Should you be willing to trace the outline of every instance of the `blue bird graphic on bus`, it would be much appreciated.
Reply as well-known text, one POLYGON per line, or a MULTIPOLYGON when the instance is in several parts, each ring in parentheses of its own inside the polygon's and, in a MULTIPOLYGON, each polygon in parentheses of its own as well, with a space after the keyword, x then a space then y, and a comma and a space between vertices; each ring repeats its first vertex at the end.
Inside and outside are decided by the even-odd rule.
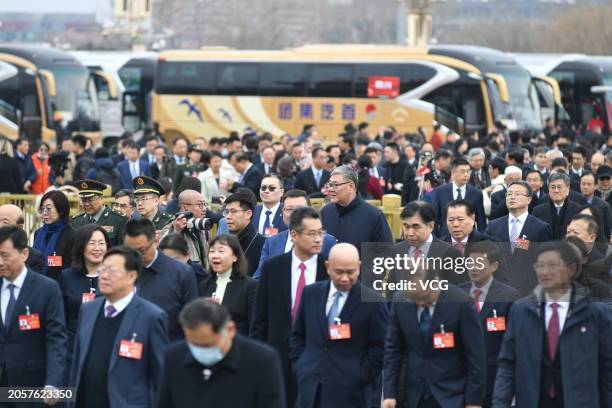
POLYGON ((191 103, 188 99, 184 99, 179 102, 179 105, 186 105, 188 108, 187 116, 189 116, 193 113, 197 116, 200 122, 204 122, 203 116, 201 112, 195 103, 191 103))
POLYGON ((223 119, 229 122, 232 122, 232 118, 228 111, 223 108, 219 108, 218 111, 221 115, 223 119))

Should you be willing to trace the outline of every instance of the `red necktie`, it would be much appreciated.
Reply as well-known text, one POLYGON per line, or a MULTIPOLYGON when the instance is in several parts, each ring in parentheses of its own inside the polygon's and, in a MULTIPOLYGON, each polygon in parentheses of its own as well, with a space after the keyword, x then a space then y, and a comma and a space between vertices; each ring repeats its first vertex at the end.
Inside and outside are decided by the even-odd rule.
MULTIPOLYGON (((560 334, 560 326, 558 310, 559 304, 557 303, 553 303, 549 306, 552 308, 552 314, 549 322, 547 331, 548 337, 549 358, 554 361, 558 346, 560 334)), ((556 396, 556 391, 553 383, 551 383, 549 389, 549 395, 552 399, 556 396)))
POLYGON ((464 253, 465 245, 461 242, 456 242, 455 241, 454 246, 463 256, 464 253))
POLYGON ((291 313, 293 322, 295 319, 300 302, 303 290, 306 285, 305 278, 305 273, 306 267, 304 263, 300 263, 299 266, 300 271, 300 275, 298 279, 296 293, 294 302, 291 313))
POLYGON ((419 248, 415 248, 415 250, 413 252, 412 257, 414 260, 418 260, 421 256, 423 253, 419 248))
POLYGON ((482 294, 482 291, 479 289, 475 289, 473 292, 473 298, 475 307, 478 314, 480 314, 481 310, 480 303, 480 298, 482 294))

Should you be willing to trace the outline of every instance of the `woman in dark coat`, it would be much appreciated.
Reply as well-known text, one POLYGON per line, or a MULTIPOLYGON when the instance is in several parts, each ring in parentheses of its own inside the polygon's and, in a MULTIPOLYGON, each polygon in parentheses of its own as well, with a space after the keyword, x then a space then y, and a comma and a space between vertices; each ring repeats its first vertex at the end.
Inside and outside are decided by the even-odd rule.
POLYGON ((0 193, 18 194, 23 192, 23 185, 22 183, 20 165, 18 160, 14 158, 12 146, 9 140, 0 140, 0 173, 2 176, 0 179, 0 193))
POLYGON ((252 322, 257 282, 246 275, 248 267, 246 259, 243 254, 239 241, 234 235, 220 235, 213 239, 210 244, 208 259, 210 276, 201 282, 199 290, 199 296, 210 297, 227 308, 236 324, 239 334, 247 335, 252 322))
POLYGON ((60 286, 64 303, 68 336, 68 353, 69 359, 72 354, 73 341, 81 305, 91 301, 100 295, 98 288, 98 269, 110 245, 109 239, 104 229, 96 224, 86 224, 79 229, 75 235, 72 253, 72 267, 65 269, 61 272, 60 286))
POLYGON ((71 264, 72 252, 75 231, 70 224, 70 207, 69 202, 65 194, 60 191, 54 190, 44 194, 40 202, 38 210, 43 222, 43 226, 36 231, 34 235, 34 243, 33 247, 42 253, 45 264, 44 274, 57 281, 60 276, 61 270, 68 268, 71 264))

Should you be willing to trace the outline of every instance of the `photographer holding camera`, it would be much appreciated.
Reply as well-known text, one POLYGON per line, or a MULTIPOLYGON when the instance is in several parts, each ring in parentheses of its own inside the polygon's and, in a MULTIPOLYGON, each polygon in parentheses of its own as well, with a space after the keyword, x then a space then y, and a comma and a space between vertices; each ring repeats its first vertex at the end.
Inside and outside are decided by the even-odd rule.
POLYGON ((206 203, 200 192, 193 190, 185 190, 179 194, 178 201, 179 207, 181 212, 177 213, 173 221, 166 226, 162 232, 162 237, 170 233, 180 233, 188 242, 190 258, 192 262, 200 263, 204 268, 207 268, 207 262, 209 231, 213 224, 212 220, 204 218, 207 213, 206 203))

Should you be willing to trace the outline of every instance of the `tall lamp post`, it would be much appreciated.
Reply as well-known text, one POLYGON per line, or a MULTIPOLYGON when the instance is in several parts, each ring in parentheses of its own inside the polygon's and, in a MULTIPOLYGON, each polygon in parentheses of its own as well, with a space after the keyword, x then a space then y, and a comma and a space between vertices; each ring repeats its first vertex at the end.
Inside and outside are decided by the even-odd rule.
POLYGON ((404 43, 411 47, 426 47, 430 42, 432 34, 432 17, 430 7, 430 0, 397 0, 404 5, 404 14, 405 12, 403 28, 405 28, 404 43))

